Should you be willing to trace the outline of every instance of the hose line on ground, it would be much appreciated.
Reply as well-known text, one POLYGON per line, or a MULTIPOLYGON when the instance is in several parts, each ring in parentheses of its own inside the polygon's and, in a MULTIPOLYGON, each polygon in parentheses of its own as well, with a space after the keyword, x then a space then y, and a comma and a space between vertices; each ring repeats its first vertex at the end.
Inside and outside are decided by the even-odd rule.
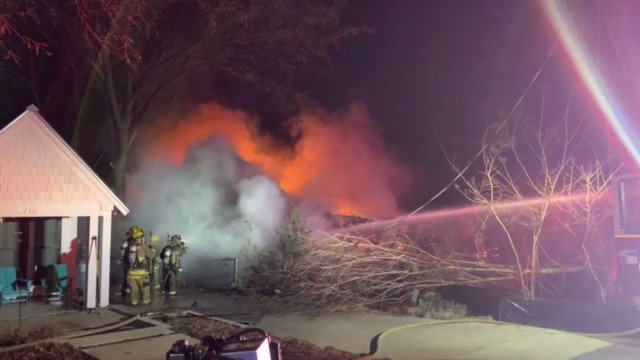
MULTIPOLYGON (((537 327, 528 325, 504 322, 494 320, 472 319, 460 319, 458 320, 446 320, 409 324, 389 329, 375 336, 370 343, 370 351, 368 356, 372 356, 376 354, 383 339, 389 335, 396 332, 413 328, 420 327, 454 324, 476 323, 498 325, 509 325, 520 326, 538 329, 560 331, 564 330, 537 327)), ((640 327, 639 327, 625 331, 613 333, 584 333, 565 331, 566 332, 582 336, 593 337, 607 337, 611 338, 619 336, 623 336, 638 333, 640 333, 640 327)))

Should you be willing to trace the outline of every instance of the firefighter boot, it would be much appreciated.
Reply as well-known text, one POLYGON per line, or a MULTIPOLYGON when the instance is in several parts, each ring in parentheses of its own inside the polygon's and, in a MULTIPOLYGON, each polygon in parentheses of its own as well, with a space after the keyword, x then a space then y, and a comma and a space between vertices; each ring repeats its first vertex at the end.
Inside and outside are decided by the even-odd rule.
POLYGON ((177 294, 177 286, 176 275, 174 271, 170 271, 169 273, 168 282, 168 292, 169 296, 176 296, 177 294))

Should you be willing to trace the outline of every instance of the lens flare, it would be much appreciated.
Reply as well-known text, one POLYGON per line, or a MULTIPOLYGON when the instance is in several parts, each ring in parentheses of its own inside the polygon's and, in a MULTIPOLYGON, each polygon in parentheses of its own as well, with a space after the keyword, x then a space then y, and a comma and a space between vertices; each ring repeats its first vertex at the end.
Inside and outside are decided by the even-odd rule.
POLYGON ((544 12, 567 55, 574 71, 587 92, 593 104, 602 115, 599 119, 605 129, 612 132, 627 152, 631 155, 636 166, 640 165, 640 153, 637 140, 630 130, 631 128, 621 106, 617 105, 613 96, 606 83, 592 62, 583 43, 567 15, 567 10, 563 1, 551 0, 543 0, 541 4, 544 12))

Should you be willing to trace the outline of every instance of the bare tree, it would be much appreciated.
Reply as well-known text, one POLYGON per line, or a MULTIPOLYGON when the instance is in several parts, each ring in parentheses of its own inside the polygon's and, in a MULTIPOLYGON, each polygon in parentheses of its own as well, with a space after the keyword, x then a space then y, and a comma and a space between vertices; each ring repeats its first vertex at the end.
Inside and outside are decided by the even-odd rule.
POLYGON ((37 6, 34 1, 24 0, 0 0, 0 56, 15 63, 20 63, 22 59, 21 53, 24 48, 36 55, 42 53, 48 53, 47 44, 31 36, 23 27, 25 26, 36 26, 38 22, 39 18, 36 10, 37 6))
POLYGON ((589 269, 604 296, 604 287, 594 268, 593 258, 594 252, 601 254, 605 249, 601 238, 593 235, 607 216, 607 205, 603 201, 612 177, 598 160, 592 160, 590 165, 582 165, 579 158, 589 148, 582 141, 584 134, 580 121, 570 126, 569 108, 557 126, 545 128, 546 124, 541 120, 535 127, 520 119, 493 125, 485 133, 482 146, 482 168, 475 177, 462 174, 459 190, 472 203, 486 208, 478 231, 486 238, 505 244, 511 259, 505 261, 515 266, 517 282, 524 297, 535 298, 537 290, 541 287, 540 275, 550 269, 575 268, 575 259, 557 260, 557 254, 546 250, 546 246, 553 246, 551 239, 544 239, 555 235, 549 233, 551 227, 561 225, 565 236, 563 240, 578 246, 583 255, 582 264, 589 269))

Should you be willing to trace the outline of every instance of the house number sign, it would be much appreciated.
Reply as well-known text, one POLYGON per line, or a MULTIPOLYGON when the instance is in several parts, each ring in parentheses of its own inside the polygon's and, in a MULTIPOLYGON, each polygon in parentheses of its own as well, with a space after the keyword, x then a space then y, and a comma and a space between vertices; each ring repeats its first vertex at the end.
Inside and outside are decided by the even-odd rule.
POLYGON ((38 213, 38 209, 34 207, 22 207, 24 208, 19 208, 17 209, 17 213, 21 215, 35 215, 38 213))

